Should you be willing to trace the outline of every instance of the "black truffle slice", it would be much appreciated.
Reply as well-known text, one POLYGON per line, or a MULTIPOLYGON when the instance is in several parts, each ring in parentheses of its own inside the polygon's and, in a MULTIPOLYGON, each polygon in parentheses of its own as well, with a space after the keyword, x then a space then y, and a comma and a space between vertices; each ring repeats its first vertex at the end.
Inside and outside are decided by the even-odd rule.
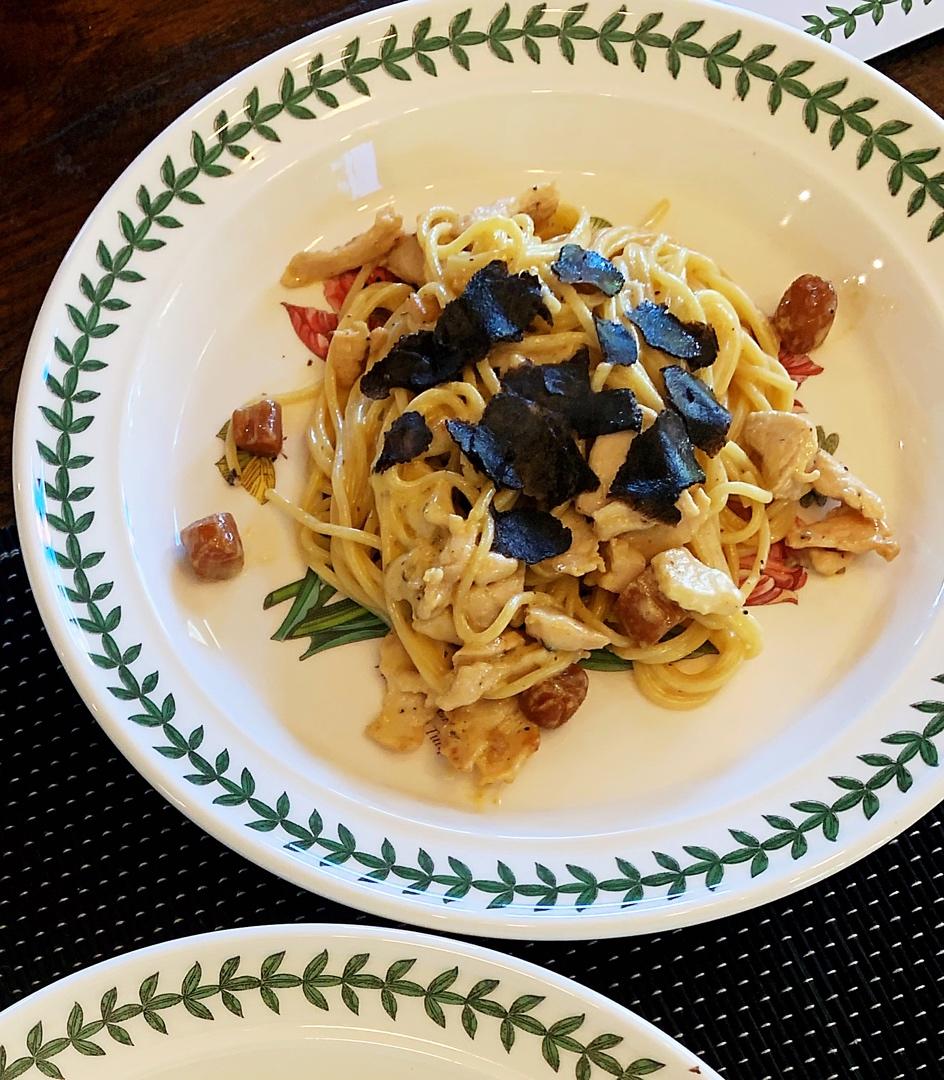
POLYGON ((628 430, 640 431, 642 423, 642 412, 633 392, 628 389, 607 389, 590 395, 580 403, 573 420, 574 428, 581 437, 590 438, 628 430))
POLYGON ((554 411, 566 414, 571 403, 591 395, 589 360, 589 351, 583 347, 570 360, 555 364, 525 364, 509 370, 501 379, 504 388, 554 411))
POLYGON ((395 420, 385 434, 382 450, 373 468, 374 472, 382 473, 394 465, 409 462, 429 447, 432 441, 432 433, 421 414, 415 411, 407 411, 395 420))
POLYGON ((501 380, 505 388, 562 416, 582 438, 589 438, 624 430, 640 430, 643 415, 631 390, 605 390, 595 394, 591 389, 588 349, 583 348, 570 360, 558 364, 524 365, 509 371, 501 380))
POLYGON ((473 275, 460 297, 448 304, 440 317, 436 328, 441 340, 461 348, 467 346, 461 335, 468 334, 470 347, 475 341, 475 329, 466 329, 464 323, 479 330, 486 343, 482 357, 491 345, 500 342, 521 340, 525 331, 538 316, 550 322, 551 316, 544 302, 540 278, 527 271, 511 276, 504 261, 494 260, 473 275), (453 312, 463 312, 465 319, 458 318, 453 312))
POLYGON ((638 344, 633 333, 621 323, 602 319, 594 315, 594 321, 604 361, 608 363, 628 366, 636 362, 638 358, 638 344))
POLYGON ((704 382, 675 364, 662 369, 668 403, 682 416, 692 443, 710 456, 717 454, 725 444, 732 417, 728 410, 718 402, 711 390, 704 382))
POLYGON ((675 358, 686 360, 690 368, 697 369, 711 365, 717 357, 718 343, 714 329, 710 325, 699 323, 684 323, 669 311, 665 305, 646 300, 637 307, 627 313, 628 318, 640 331, 647 344, 675 358))
POLYGON ((550 268, 561 282, 567 284, 592 286, 607 296, 615 296, 624 284, 624 277, 612 262, 597 252, 583 248, 576 244, 564 244, 557 259, 550 268))
POLYGON ((576 446, 570 424, 561 416, 513 393, 503 392, 491 398, 478 425, 455 420, 446 422, 448 431, 476 469, 488 477, 498 486, 523 491, 544 506, 553 508, 582 492, 597 489, 599 482, 576 446))
POLYGON ((393 387, 399 387, 418 392, 459 377, 465 365, 484 359, 494 342, 520 340, 536 316, 551 320, 543 300, 540 279, 529 271, 510 276, 505 263, 495 259, 473 275, 461 295, 446 305, 433 330, 419 331, 402 339, 362 377, 360 385, 365 396, 375 399, 385 398, 393 387))
POLYGON ((515 470, 522 480, 522 490, 545 507, 553 508, 583 492, 595 490, 599 485, 598 479, 582 456, 573 438, 571 427, 563 417, 515 394, 506 392, 498 394, 490 400, 483 414, 481 425, 486 427, 512 451, 515 470))
POLYGON ((440 347, 453 351, 466 358, 467 362, 474 363, 486 356, 490 346, 489 338, 484 328, 472 309, 466 306, 460 297, 447 303, 440 315, 433 332, 436 341, 440 347))
POLYGON ((531 564, 562 554, 569 549, 572 542, 572 531, 546 511, 531 509, 513 509, 506 512, 493 511, 494 527, 492 550, 509 557, 531 564))
POLYGON ((704 482, 705 475, 696 461, 683 419, 672 410, 666 409, 659 413, 654 423, 645 431, 633 439, 626 459, 614 478, 609 495, 627 500, 635 509, 664 524, 677 524, 681 519, 681 513, 674 504, 684 490, 696 483, 704 482))
POLYGON ((444 346, 437 340, 434 331, 424 330, 403 337, 393 346, 386 356, 372 366, 361 378, 360 387, 363 394, 372 399, 386 398, 393 387, 409 389, 417 393, 445 382, 452 381, 460 377, 466 361, 459 350, 444 346))
POLYGON ((499 437, 483 424, 474 424, 459 420, 448 420, 446 426, 450 435, 469 460, 475 469, 490 479, 498 487, 520 490, 524 484, 513 465, 514 452, 513 445, 499 437))

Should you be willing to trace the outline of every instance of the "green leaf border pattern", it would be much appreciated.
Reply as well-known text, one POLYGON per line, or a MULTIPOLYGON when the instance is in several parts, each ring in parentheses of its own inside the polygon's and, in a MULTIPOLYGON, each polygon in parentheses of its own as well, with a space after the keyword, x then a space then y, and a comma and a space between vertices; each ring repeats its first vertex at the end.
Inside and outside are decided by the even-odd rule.
POLYGON ((664 1068, 664 1063, 651 1058, 637 1058, 624 1066, 609 1052, 625 1041, 622 1036, 605 1032, 584 1043, 577 1037, 587 1018, 581 1013, 545 1023, 534 1013, 546 999, 540 995, 521 995, 507 1006, 493 996, 501 984, 499 979, 480 979, 464 994, 455 989, 461 970, 455 966, 436 975, 426 986, 408 977, 417 960, 409 958, 391 962, 382 975, 369 973, 370 953, 350 955, 336 975, 328 973, 330 955, 325 949, 309 961, 300 975, 282 969, 285 951, 271 954, 261 962, 258 974, 240 973, 241 957, 233 956, 223 962, 216 977, 205 980, 200 961, 194 962, 177 987, 160 991, 159 971, 142 980, 135 999, 119 1006, 116 986, 103 993, 97 1012, 87 1014, 76 1001, 65 1024, 65 1034, 49 1038, 40 1020, 26 1034, 25 1054, 15 1058, 0 1044, 0 1080, 12 1080, 34 1070, 46 1077, 63 1080, 63 1073, 53 1060, 71 1048, 80 1055, 100 1057, 106 1055, 105 1037, 124 1046, 134 1046, 128 1022, 140 1019, 158 1033, 168 1035, 167 1012, 181 1007, 195 1019, 211 1021, 215 1018, 207 1002, 216 999, 233 1016, 244 1019, 242 996, 257 991, 264 1006, 276 1014, 280 1014, 280 992, 300 990, 311 1007, 329 1013, 335 992, 348 1012, 358 1016, 363 993, 377 994, 387 1016, 395 1023, 405 998, 422 1002, 425 1016, 445 1030, 449 1017, 457 1018, 470 1040, 476 1039, 482 1017, 499 1022, 495 1030, 506 1052, 511 1052, 519 1036, 539 1038, 544 1062, 557 1073, 566 1054, 573 1055, 575 1080, 589 1080, 595 1069, 621 1080, 639 1080, 664 1068))
POLYGON ((874 26, 880 25, 888 8, 899 7, 904 15, 909 15, 918 1, 924 6, 929 6, 933 0, 864 0, 855 7, 848 9, 835 5, 826 5, 826 11, 831 18, 825 18, 821 15, 812 14, 804 15, 803 19, 808 25, 804 28, 805 32, 828 43, 832 42, 834 32, 841 31, 844 38, 849 39, 858 29, 860 20, 870 18, 874 26))
MULTIPOLYGON (((133 266, 166 243, 162 236, 184 224, 169 212, 181 203, 189 213, 204 200, 196 189, 231 174, 225 161, 248 157, 250 140, 279 141, 273 122, 285 116, 306 122, 339 106, 339 93, 370 94, 368 80, 378 71, 395 80, 437 76, 437 64, 449 60, 468 71, 474 49, 486 49, 500 61, 540 63, 545 49, 557 47, 566 62, 591 54, 614 66, 627 59, 642 73, 652 57, 661 53, 673 78, 684 65, 697 65, 713 87, 730 81, 742 101, 755 86, 763 89, 771 114, 792 100, 811 135, 829 120, 828 139, 834 150, 850 132, 860 139, 856 162, 861 170, 875 156, 889 160, 888 188, 893 197, 909 182, 908 214, 918 213, 927 199, 944 210, 944 172, 929 176, 922 167, 938 157, 941 148, 904 148, 899 141, 911 125, 896 119, 872 122, 878 99, 847 95, 847 78, 816 85, 813 61, 793 59, 778 69, 771 65, 777 45, 742 46, 740 30, 705 45, 703 21, 688 21, 669 33, 661 13, 649 13, 629 29, 623 7, 593 26, 585 21, 585 3, 553 15, 542 3, 531 7, 520 26, 513 25, 507 3, 482 29, 472 29, 472 8, 457 13, 443 33, 434 33, 430 17, 422 18, 408 35, 391 25, 375 56, 364 54, 360 37, 353 38, 333 65, 318 52, 307 66, 307 82, 284 70, 276 99, 264 105, 261 91, 252 88, 237 115, 218 114, 210 140, 192 132, 189 163, 179 168, 168 155, 161 166, 159 186, 138 188, 135 215, 118 214, 121 241, 111 247, 98 242, 95 278, 82 274, 77 285, 85 304, 66 308, 77 335, 71 345, 56 338, 57 373, 45 378, 53 407, 41 406, 42 415, 56 436, 37 445, 46 466, 46 520, 62 542, 50 554, 73 581, 61 591, 79 611, 74 622, 100 642, 90 659, 114 676, 110 694, 130 706, 130 723, 154 730, 156 753, 183 765, 186 783, 215 790, 215 805, 251 811, 245 827, 262 833, 279 832, 291 852, 313 851, 325 868, 345 868, 365 883, 387 882, 446 903, 474 893, 489 898, 489 909, 513 904, 538 912, 565 906, 572 913, 607 904, 628 907, 644 899, 680 897, 696 882, 710 890, 720 887, 730 867, 747 862, 754 877, 766 871, 773 853, 786 848, 794 861, 806 855, 812 833, 835 842, 844 816, 859 807, 867 820, 879 811, 879 792, 893 783, 904 793, 913 784, 909 763, 939 764, 934 740, 944 728, 944 702, 919 702, 914 708, 933 714, 921 731, 896 731, 884 739, 898 754, 869 753, 859 759, 871 771, 866 779, 833 777, 841 793, 833 802, 803 800, 790 804, 795 815, 766 815, 769 831, 762 837, 740 829, 729 830, 735 845, 723 853, 703 846, 685 846, 685 857, 654 851, 655 867, 643 870, 619 857, 612 877, 602 877, 574 863, 556 871, 539 863, 523 876, 499 860, 492 875, 479 876, 455 856, 438 865, 424 849, 404 858, 386 838, 377 850, 364 850, 343 822, 327 829, 317 808, 299 817, 286 793, 263 798, 250 769, 233 763, 226 747, 207 751, 203 726, 186 731, 177 726, 174 694, 159 691, 159 671, 142 672, 141 643, 120 645, 115 635, 122 621, 121 607, 106 604, 114 583, 92 578, 105 552, 83 550, 81 538, 96 514, 81 507, 94 488, 75 482, 92 459, 74 445, 96 417, 79 407, 91 404, 99 394, 85 386, 106 364, 94 358, 95 342, 116 332, 126 300, 143 276, 133 266)), ((930 226, 929 241, 944 233, 943 211, 930 226)))

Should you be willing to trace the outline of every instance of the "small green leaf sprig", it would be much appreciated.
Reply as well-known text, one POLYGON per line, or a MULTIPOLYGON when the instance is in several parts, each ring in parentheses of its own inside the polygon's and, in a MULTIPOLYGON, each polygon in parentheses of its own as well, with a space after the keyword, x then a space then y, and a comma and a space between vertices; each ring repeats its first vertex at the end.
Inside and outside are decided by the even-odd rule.
POLYGON ((70 1049, 88 1058, 106 1055, 103 1034, 122 1046, 134 1046, 127 1022, 140 1018, 157 1033, 169 1034, 165 1014, 181 1007, 194 1018, 212 1022, 214 1015, 206 1002, 216 998, 233 1017, 244 1018, 242 995, 257 992, 265 1008, 280 1014, 280 992, 300 990, 311 1007, 328 1012, 332 1007, 328 994, 336 991, 348 1012, 358 1015, 364 993, 378 994, 383 1011, 396 1023, 404 999, 422 1001, 426 1016, 444 1030, 456 1008, 463 1031, 472 1041, 480 1031, 480 1018, 497 1019, 500 1042, 509 1054, 520 1035, 540 1038, 543 1059, 555 1073, 561 1069, 562 1054, 573 1055, 575 1080, 590 1080, 595 1068, 619 1080, 639 1080, 664 1068, 664 1063, 651 1058, 638 1058, 624 1065, 609 1052, 625 1041, 622 1036, 606 1032, 584 1043, 578 1036, 586 1021, 585 1014, 567 1016, 547 1025, 533 1013, 546 999, 541 995, 520 995, 506 1007, 492 995, 501 987, 498 979, 480 979, 465 994, 455 990, 461 971, 456 967, 443 971, 425 985, 408 977, 417 961, 409 958, 393 961, 382 975, 367 972, 370 953, 350 955, 337 975, 328 973, 330 954, 324 949, 297 975, 283 970, 284 950, 262 960, 258 974, 240 974, 241 957, 235 956, 223 961, 215 981, 205 981, 202 965, 195 961, 174 991, 159 991, 160 972, 150 975, 141 983, 135 1000, 119 1006, 117 987, 103 994, 96 1019, 89 1019, 78 1002, 69 1013, 64 1036, 45 1039, 42 1021, 33 1026, 26 1037, 26 1054, 11 1059, 5 1047, 0 1046, 0 1080, 13 1080, 33 1070, 52 1080, 65 1080, 59 1065, 52 1060, 70 1049))
MULTIPOLYGON (((833 40, 833 32, 841 30, 843 37, 848 40, 858 29, 860 20, 870 17, 874 25, 878 26, 882 21, 888 8, 899 7, 904 15, 910 14, 914 6, 914 0, 864 0, 854 8, 847 9, 837 5, 827 5, 826 10, 832 17, 827 19, 815 14, 804 15, 803 18, 806 23, 805 32, 821 39, 828 43, 833 40)), ((923 6, 928 6, 932 0, 922 0, 923 6)))

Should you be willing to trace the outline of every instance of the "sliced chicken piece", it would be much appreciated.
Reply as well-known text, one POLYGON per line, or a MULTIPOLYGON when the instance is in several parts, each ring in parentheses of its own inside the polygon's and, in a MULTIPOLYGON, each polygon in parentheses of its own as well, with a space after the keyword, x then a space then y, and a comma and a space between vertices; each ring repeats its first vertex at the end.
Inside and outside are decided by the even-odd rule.
POLYGON ((449 517, 449 534, 435 564, 423 572, 424 591, 415 610, 418 618, 430 617, 450 602, 455 587, 473 553, 476 541, 476 532, 474 527, 456 514, 449 517))
POLYGON ((574 652, 602 648, 609 644, 609 638, 604 634, 591 629, 565 613, 545 605, 529 604, 525 616, 525 628, 532 637, 542 642, 548 650, 574 652))
POLYGON ((673 548, 655 555, 651 563, 656 583, 664 595, 686 610, 701 614, 731 614, 741 606, 741 594, 729 575, 700 561, 685 548, 673 548))
POLYGON ((616 606, 616 613, 625 634, 638 647, 657 643, 672 629, 687 618, 686 612, 677 604, 666 596, 659 587, 654 570, 650 565, 621 593, 616 606))
POLYGON ((380 647, 380 670, 386 681, 386 689, 380 713, 367 728, 367 734, 379 744, 391 750, 404 752, 418 748, 422 744, 426 728, 436 716, 436 708, 429 704, 426 695, 427 687, 395 633, 390 633, 383 640, 380 647))
POLYGON ((554 217, 560 204, 560 197, 555 181, 533 186, 521 194, 516 201, 515 213, 523 213, 531 217, 536 230, 539 230, 554 217))
POLYGON ((820 476, 814 484, 814 489, 822 495, 838 500, 867 518, 878 523, 884 523, 886 515, 885 505, 880 496, 869 488, 844 465, 825 450, 819 450, 814 459, 814 468, 819 470, 820 476))
POLYGON ((450 711, 473 704, 478 701, 501 681, 504 673, 502 666, 492 661, 484 660, 465 664, 457 668, 448 689, 436 697, 436 705, 445 711, 450 711))
POLYGON ((831 511, 820 521, 804 523, 798 522, 785 538, 787 546, 796 549, 829 549, 857 554, 874 551, 889 562, 899 554, 899 544, 883 531, 882 525, 866 518, 861 513, 846 506, 840 506, 831 511))
POLYGON ((776 411, 750 413, 745 421, 741 438, 760 469, 765 484, 775 499, 798 499, 819 476, 813 465, 819 448, 815 428, 806 417, 795 413, 776 411))
POLYGON ((452 657, 454 672, 452 681, 446 690, 438 695, 435 700, 437 707, 447 711, 473 704, 502 682, 513 681, 520 673, 522 658, 520 648, 525 642, 524 636, 517 631, 509 630, 484 644, 466 645, 457 650, 452 657))
POLYGON ((300 252, 293 256, 282 275, 281 284, 288 288, 300 287, 335 276, 370 263, 381 262, 402 235, 402 218, 391 206, 379 209, 372 227, 343 244, 328 251, 300 252))
MULTIPOLYGON (((648 560, 659 552, 671 547, 679 547, 690 542, 696 533, 710 516, 711 500, 702 487, 683 492, 676 502, 676 508, 681 512, 681 521, 676 525, 657 524, 640 516, 645 526, 626 530, 633 546, 648 560)), ((598 535, 602 535, 621 523, 634 525, 634 519, 630 516, 638 513, 627 507, 628 514, 620 519, 607 508, 595 515, 598 535)))
POLYGON ((823 576, 832 576, 843 573, 851 560, 855 558, 851 553, 833 550, 811 548, 806 551, 806 555, 813 570, 823 576))
POLYGON ((507 630, 499 636, 486 642, 464 645, 453 654, 452 661, 454 668, 453 680, 447 689, 436 698, 436 706, 448 711, 475 703, 500 683, 513 681, 522 674, 522 660, 526 665, 534 662, 533 652, 530 658, 524 659, 519 649, 526 643, 524 635, 514 630, 507 630))
POLYGON ((486 586, 506 579, 515 573, 521 565, 516 559, 503 555, 495 551, 491 551, 479 559, 476 570, 474 581, 476 585, 486 586))
MULTIPOLYGON (((507 558, 507 562, 512 564, 511 569, 504 577, 494 579, 484 584, 479 584, 480 578, 476 575, 476 582, 469 591, 466 602, 466 610, 470 625, 478 632, 487 628, 501 612, 507 602, 524 590, 525 566, 514 560, 507 558)), ((505 557, 492 553, 493 557, 504 559, 505 557)))
POLYGON ((424 252, 415 234, 407 234, 398 239, 392 248, 384 258, 384 266, 394 274, 399 279, 414 285, 423 285, 427 280, 424 252))
POLYGON ((447 713, 439 713, 434 724, 440 736, 440 752, 457 771, 474 774, 477 781, 483 785, 512 781, 524 763, 540 746, 540 728, 525 717, 514 698, 497 700, 483 700, 447 713))
POLYGON ((455 666, 487 659, 492 660, 500 659, 515 649, 525 644, 525 636, 517 630, 507 630, 500 635, 483 643, 465 644, 453 654, 452 661, 455 666))
POLYGON ((496 216, 505 217, 514 215, 517 201, 516 197, 505 197, 494 202, 473 208, 470 212, 460 217, 458 224, 460 232, 464 231, 472 225, 496 216))
POLYGON ((334 372, 337 388, 343 391, 351 389, 364 370, 368 354, 369 332, 366 323, 358 321, 334 332, 328 351, 327 362, 334 372))
MULTIPOLYGON (((450 606, 454 600, 455 588, 472 558, 478 538, 476 527, 458 515, 448 514, 447 531, 439 543, 421 543, 393 563, 388 571, 389 587, 394 598, 407 600, 413 609, 414 625, 418 631, 436 639, 460 644, 450 606)), ((481 562, 466 600, 467 615, 474 630, 483 630, 495 619, 509 599, 524 590, 524 564, 491 551, 481 562)))
POLYGON ((451 608, 446 608, 430 619, 414 619, 412 625, 415 631, 434 640, 461 645, 461 641, 456 630, 451 608))
POLYGON ((591 516, 607 504, 609 489, 619 469, 625 461, 634 435, 633 431, 624 431, 598 437, 594 441, 589 454, 588 463, 600 481, 599 487, 595 491, 582 493, 575 501, 576 510, 587 516, 591 516))
POLYGON ((683 517, 678 526, 663 526, 627 503, 617 499, 609 499, 607 493, 617 472, 625 460, 634 436, 634 432, 621 432, 597 438, 594 442, 587 460, 601 482, 597 491, 581 494, 575 502, 577 510, 593 518, 596 535, 603 542, 626 533, 652 535, 658 544, 654 550, 687 542, 701 524, 701 520, 711 502, 700 487, 682 493, 675 505, 683 517), (675 530, 683 530, 687 535, 673 540, 675 530))
POLYGON ((572 509, 567 509, 558 515, 560 522, 571 531, 572 539, 570 547, 564 553, 539 562, 538 566, 551 572, 579 577, 603 569, 604 563, 599 551, 599 543, 592 527, 583 515, 572 509))
POLYGON ((555 182, 532 186, 517 197, 507 197, 490 204, 477 207, 459 220, 459 228, 463 231, 474 223, 498 216, 509 217, 521 213, 531 216, 536 232, 552 219, 559 206, 559 195, 555 182))
POLYGON ((476 527, 457 515, 450 513, 437 541, 420 541, 408 552, 394 560, 385 571, 386 586, 391 599, 409 601, 415 619, 424 622, 440 615, 452 602, 455 586, 462 575, 474 550, 477 538, 476 527))
POLYGON ((619 594, 642 573, 646 565, 645 555, 634 545, 632 536, 619 536, 607 541, 602 545, 605 571, 596 575, 595 584, 608 591, 619 594))
POLYGON ((636 533, 652 528, 655 523, 652 519, 625 503, 614 499, 592 514, 596 534, 602 542, 627 533, 636 533))

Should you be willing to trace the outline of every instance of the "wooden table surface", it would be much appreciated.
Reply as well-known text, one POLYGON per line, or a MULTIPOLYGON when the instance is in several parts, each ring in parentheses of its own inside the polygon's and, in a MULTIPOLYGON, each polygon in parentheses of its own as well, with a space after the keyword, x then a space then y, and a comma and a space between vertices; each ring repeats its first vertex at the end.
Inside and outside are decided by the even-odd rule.
MULTIPOLYGON (((171 0, 0 0, 0 91, 8 117, 0 163, 0 526, 13 521, 11 447, 15 397, 22 363, 32 326, 52 277, 75 233, 117 175, 159 132, 191 104, 242 68, 285 44, 336 20, 383 5, 370 0, 344 4, 331 0, 171 0)), ((875 61, 875 66, 915 94, 940 114, 944 114, 944 31, 875 61)))

